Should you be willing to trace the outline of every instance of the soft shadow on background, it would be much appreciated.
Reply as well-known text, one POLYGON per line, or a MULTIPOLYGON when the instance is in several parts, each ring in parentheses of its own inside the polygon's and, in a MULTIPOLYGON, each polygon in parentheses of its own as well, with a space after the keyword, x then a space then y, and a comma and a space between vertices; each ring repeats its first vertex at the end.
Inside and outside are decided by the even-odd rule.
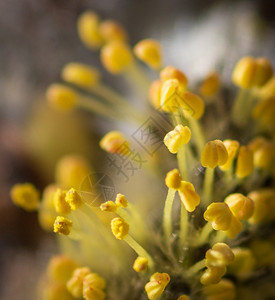
MULTIPOLYGON (((49 84, 59 80, 60 70, 64 64, 70 61, 82 61, 99 67, 98 54, 91 52, 81 44, 77 35, 75 23, 78 15, 86 9, 95 9, 102 18, 114 18, 125 26, 129 33, 131 45, 146 37, 151 37, 160 40, 163 46, 165 64, 173 64, 182 69, 193 80, 198 80, 213 68, 219 69, 224 79, 229 81, 232 66, 240 56, 249 54, 269 57, 275 67, 275 36, 274 1, 225 1, 175 0, 171 1, 159 0, 93 0, 10 0, 0 2, 0 172, 0 299, 25 300, 35 299, 33 293, 39 275, 45 266, 45 261, 56 248, 53 237, 44 233, 39 229, 36 214, 26 213, 12 205, 9 198, 9 190, 12 184, 19 182, 30 181, 42 188, 53 180, 52 167, 58 157, 66 153, 77 151, 92 158, 96 154, 88 151, 97 137, 86 129, 86 123, 76 117, 72 129, 72 134, 82 132, 77 146, 69 144, 70 137, 64 137, 64 132, 56 130, 49 124, 59 124, 67 127, 70 123, 65 116, 58 118, 44 108, 44 91, 49 84), (45 134, 45 139, 54 136, 56 143, 50 150, 44 145, 41 133, 45 134), (59 136, 65 139, 61 144, 59 136)), ((122 89, 119 79, 103 73, 103 78, 113 86, 122 89)), ((87 125, 92 126, 95 122, 92 118, 87 125)))

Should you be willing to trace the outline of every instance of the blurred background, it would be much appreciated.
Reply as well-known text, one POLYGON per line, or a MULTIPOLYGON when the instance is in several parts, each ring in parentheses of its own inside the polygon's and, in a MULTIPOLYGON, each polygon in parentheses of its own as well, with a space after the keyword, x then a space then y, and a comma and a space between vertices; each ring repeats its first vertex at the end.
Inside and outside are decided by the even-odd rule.
MULTIPOLYGON (((220 70, 224 80, 230 84, 230 74, 236 61, 243 55, 268 56, 275 67, 275 4, 273 0, 245 1, 169 0, 39 0, 1 0, 0 5, 0 234, 0 299, 26 300, 37 299, 34 292, 39 275, 45 267, 45 263, 51 254, 57 251, 53 235, 44 233, 39 227, 36 213, 27 213, 12 204, 9 197, 9 188, 17 182, 32 182, 41 189, 54 180, 54 166, 58 158, 65 154, 75 152, 80 153, 93 160, 96 168, 97 154, 92 145, 98 140, 97 131, 89 129, 100 127, 100 122, 93 117, 85 118, 78 114, 71 118, 65 115, 60 115, 48 109, 45 103, 44 92, 49 84, 60 80, 60 71, 63 65, 70 61, 84 62, 100 67, 98 53, 90 51, 82 45, 77 35, 76 22, 78 15, 86 9, 93 9, 104 19, 115 19, 125 26, 129 34, 132 46, 142 38, 149 37, 159 39, 163 47, 165 64, 175 65, 186 73, 191 81, 200 79, 214 68, 220 70), (77 135, 77 143, 70 143, 77 135)), ((123 92, 123 81, 103 72, 104 81, 123 92)))

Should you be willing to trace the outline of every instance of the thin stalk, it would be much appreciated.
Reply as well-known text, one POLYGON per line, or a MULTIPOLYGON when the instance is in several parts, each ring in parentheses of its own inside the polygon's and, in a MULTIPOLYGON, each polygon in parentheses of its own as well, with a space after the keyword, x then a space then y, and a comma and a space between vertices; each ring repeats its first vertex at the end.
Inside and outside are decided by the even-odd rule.
POLYGON ((184 205, 181 204, 181 208, 180 225, 179 242, 179 252, 180 254, 183 248, 186 244, 187 242, 187 238, 189 226, 188 219, 188 213, 184 206, 184 205))
POLYGON ((202 229, 199 235, 196 239, 192 245, 195 246, 200 246, 206 243, 207 243, 208 237, 213 230, 212 225, 210 222, 207 222, 202 229))
POLYGON ((204 147, 205 143, 205 138, 200 124, 198 120, 195 119, 191 116, 186 115, 186 117, 189 122, 190 128, 191 128, 192 136, 196 144, 198 154, 199 156, 204 147))
POLYGON ((205 264, 206 260, 204 259, 191 266, 192 267, 190 267, 186 273, 186 274, 188 277, 192 277, 202 269, 205 268, 205 264))
POLYGON ((164 237, 165 235, 166 244, 169 245, 172 232, 172 208, 176 190, 169 188, 164 208, 163 221, 164 237))
POLYGON ((202 197, 203 195, 202 203, 203 207, 204 207, 208 206, 211 202, 211 201, 213 194, 214 176, 214 168, 211 168, 207 167, 205 173, 203 186, 203 190, 202 197))
POLYGON ((178 164, 181 175, 183 180, 188 181, 189 177, 188 171, 187 160, 186 145, 182 145, 179 149, 177 155, 178 164))

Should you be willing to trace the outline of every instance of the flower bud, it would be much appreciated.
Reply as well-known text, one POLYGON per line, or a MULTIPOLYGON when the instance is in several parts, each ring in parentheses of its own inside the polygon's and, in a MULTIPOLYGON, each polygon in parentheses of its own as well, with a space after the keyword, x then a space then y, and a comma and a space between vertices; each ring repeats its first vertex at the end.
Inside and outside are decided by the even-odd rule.
POLYGON ((81 267, 83 268, 79 268, 75 269, 71 277, 68 281, 67 284, 67 288, 70 293, 76 298, 78 298, 82 297, 83 289, 83 281, 86 275, 90 274, 90 269, 86 267, 81 267))
POLYGON ((234 261, 234 255, 231 249, 227 244, 223 243, 217 243, 212 246, 212 248, 207 251, 205 256, 206 260, 206 266, 209 267, 222 267, 226 266, 230 264, 234 261))
POLYGON ((228 159, 226 163, 218 167, 223 171, 228 171, 231 166, 239 148, 239 142, 234 140, 224 140, 223 143, 228 153, 228 159))
POLYGON ((102 290, 105 288, 106 284, 104 279, 97 274, 95 273, 90 273, 84 277, 83 284, 83 298, 86 300, 104 300, 106 295, 105 296, 105 292, 102 290))
POLYGON ((105 42, 118 41, 122 42, 126 42, 128 39, 127 34, 125 30, 122 25, 113 20, 104 20, 106 21, 102 21, 99 26, 99 31, 105 42))
POLYGON ((232 218, 232 214, 227 204, 223 202, 215 202, 217 203, 212 203, 208 206, 206 211, 204 213, 204 220, 212 222, 212 226, 214 230, 221 230, 225 231, 229 229, 231 222, 232 218))
POLYGON ((112 219, 111 224, 111 228, 112 232, 116 238, 120 240, 124 239, 124 237, 128 234, 129 230, 129 224, 123 219, 119 217, 112 219))
POLYGON ((164 138, 164 143, 170 152, 174 154, 177 153, 179 148, 183 145, 188 143, 191 137, 191 132, 189 128, 189 127, 178 124, 172 131, 168 132, 164 138))
POLYGON ((253 214, 254 208, 254 204, 253 200, 239 193, 234 193, 225 198, 225 202, 229 207, 232 213, 240 220, 246 220, 250 218, 253 214))
POLYGON ((100 209, 103 211, 110 212, 116 212, 117 208, 117 205, 112 201, 107 201, 105 202, 100 205, 100 209))
POLYGON ((178 169, 174 169, 170 171, 166 174, 165 182, 168 188, 170 188, 178 190, 181 186, 181 181, 182 179, 178 169))
POLYGON ((179 191, 179 195, 182 203, 187 211, 189 212, 193 212, 200 203, 200 196, 195 192, 195 188, 194 187, 191 183, 184 181, 182 181, 181 184, 179 191))
POLYGON ((266 84, 262 86, 260 90, 260 94, 261 98, 266 98, 270 96, 275 96, 275 76, 273 76, 270 80, 266 82, 266 84))
POLYGON ((137 257, 137 258, 134 263, 133 265, 133 269, 137 272, 141 272, 146 270, 148 265, 148 259, 144 257, 137 257))
POLYGON ((205 298, 205 300, 234 300, 236 295, 235 287, 233 283, 230 281, 226 279, 222 279, 218 284, 206 285, 208 286, 203 287, 203 291, 202 291, 205 298))
POLYGON ((70 205, 65 201, 66 195, 66 191, 60 190, 62 189, 57 189, 54 195, 54 199, 53 199, 56 212, 59 214, 69 214, 71 211, 70 205))
POLYGON ((163 294, 164 290, 169 282, 170 282, 170 278, 169 274, 165 273, 157 273, 159 272, 155 273, 150 277, 150 281, 145 285, 145 290, 149 299, 151 300, 155 300, 163 294))
POLYGON ((181 107, 184 113, 186 113, 191 116, 195 119, 200 119, 202 116, 204 112, 204 103, 202 99, 197 95, 188 91, 184 91, 182 95, 181 96, 182 100, 181 103, 181 107))
POLYGON ((71 209, 71 210, 75 210, 82 206, 83 204, 82 198, 81 197, 77 191, 73 188, 72 188, 66 193, 65 200, 69 205, 71 209))
POLYGON ((111 131, 108 133, 101 139, 99 144, 102 149, 110 153, 114 153, 118 154, 125 155, 129 154, 129 143, 127 139, 125 138, 123 134, 117 131, 111 131))
POLYGON ((54 232, 57 233, 67 235, 71 234, 70 233, 70 232, 72 225, 72 221, 66 218, 61 216, 57 216, 54 223, 54 232))
POLYGON ((172 66, 167 66, 160 72, 160 76, 161 82, 164 82, 170 79, 177 79, 184 88, 186 88, 187 84, 188 84, 188 80, 185 74, 179 70, 172 66))
POLYGON ((17 184, 13 186, 10 192, 10 195, 12 200, 14 204, 26 210, 27 211, 33 211, 37 210, 39 203, 39 192, 32 184, 28 183, 23 183, 25 184, 17 184))
POLYGON ((126 207, 128 206, 128 202, 124 195, 119 193, 116 195, 115 204, 119 207, 127 208, 126 207))
POLYGON ((254 169, 253 158, 253 151, 247 146, 241 146, 239 150, 238 156, 237 159, 236 176, 239 178, 244 178, 248 176, 252 173, 254 169))
POLYGON ((211 97, 215 95, 218 91, 220 88, 220 78, 218 73, 214 71, 207 75, 207 76, 203 81, 199 88, 199 93, 204 97, 211 97))
POLYGON ((222 277, 226 272, 226 267, 224 266, 220 267, 211 267, 207 268, 203 274, 200 279, 201 284, 206 285, 215 284, 219 283, 222 277))
POLYGON ((156 80, 152 82, 149 89, 149 98, 150 102, 155 109, 159 109, 160 107, 160 100, 161 94, 162 84, 160 80, 156 80))
POLYGON ((237 218, 233 215, 232 214, 232 218, 230 226, 226 232, 227 235, 229 239, 233 239, 234 238, 241 232, 243 228, 242 224, 238 218, 237 218))
POLYGON ((212 168, 214 168, 218 166, 223 165, 227 162, 228 158, 228 154, 226 148, 221 140, 215 140, 207 143, 204 147, 201 156, 201 162, 202 166, 212 168))

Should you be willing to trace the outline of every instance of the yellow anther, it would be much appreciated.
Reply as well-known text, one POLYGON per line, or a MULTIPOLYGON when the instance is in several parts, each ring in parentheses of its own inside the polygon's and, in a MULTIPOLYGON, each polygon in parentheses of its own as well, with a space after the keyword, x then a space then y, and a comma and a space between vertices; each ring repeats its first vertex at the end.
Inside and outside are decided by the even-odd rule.
POLYGON ((260 169, 265 169, 269 167, 271 163, 274 158, 275 154, 275 146, 273 142, 266 142, 261 148, 254 152, 254 156, 253 163, 254 161, 254 166, 260 169))
POLYGON ((248 145, 250 149, 254 152, 255 152, 262 148, 268 141, 267 139, 261 136, 258 136, 251 140, 249 144, 248 145))
POLYGON ((65 201, 66 195, 66 191, 60 190, 62 189, 57 189, 54 195, 54 199, 53 199, 56 212, 59 214, 69 214, 71 211, 70 205, 65 201))
POLYGON ((238 193, 234 193, 225 198, 225 202, 229 207, 232 213, 240 220, 246 220, 250 218, 253 214, 254 210, 254 204, 253 200, 247 197, 246 197, 242 194, 238 193))
POLYGON ((67 284, 67 288, 70 293, 76 298, 78 298, 82 297, 83 291, 83 281, 86 275, 90 274, 90 269, 86 267, 81 267, 83 268, 79 268, 75 269, 71 277, 68 281, 67 284))
POLYGON ((249 220, 249 223, 253 224, 257 224, 261 223, 266 220, 266 217, 268 214, 269 209, 265 200, 264 194, 259 191, 254 191, 250 193, 249 192, 248 197, 252 199, 254 203, 254 210, 253 214, 249 220))
POLYGON ((236 293, 234 284, 230 281, 226 279, 222 279, 218 284, 214 284, 205 286, 202 291, 205 298, 203 299, 208 300, 233 300, 235 299, 236 293))
POLYGON ((71 230, 72 225, 72 221, 66 218, 61 216, 57 216, 54 223, 54 232, 57 233, 67 235, 69 235, 71 230))
POLYGON ((201 284, 205 285, 216 284, 220 282, 222 277, 226 272, 226 267, 224 266, 220 266, 222 267, 210 267, 205 270, 200 279, 201 284))
POLYGON ((61 111, 69 111, 73 109, 75 107, 77 100, 78 95, 77 95, 76 91, 71 88, 61 84, 51 84, 48 88, 46 92, 46 97, 49 104, 52 108, 61 111))
POLYGON ((76 189, 79 189, 84 179, 92 172, 89 164, 82 156, 74 155, 69 155, 61 158, 58 162, 56 167, 56 171, 55 175, 56 181, 61 186, 68 189, 72 187, 76 189))
POLYGON ((124 42, 128 40, 127 34, 125 30, 122 25, 113 20, 104 20, 106 21, 102 21, 99 26, 99 31, 101 35, 105 41, 106 42, 116 41, 120 41, 124 42))
POLYGON ((181 84, 179 80, 177 79, 169 79, 162 83, 160 102, 161 108, 163 111, 170 112, 177 112, 178 110, 182 105, 182 95, 185 89, 185 86, 181 84))
POLYGON ((44 287, 43 286, 42 297, 38 299, 49 300, 75 300, 75 298, 71 295, 67 289, 65 284, 60 282, 49 282, 44 287))
POLYGON ((203 100, 197 95, 192 93, 188 91, 185 91, 181 96, 181 101, 182 99, 181 106, 181 107, 184 113, 186 113, 196 119, 200 119, 202 116, 204 112, 204 108, 205 108, 203 100))
POLYGON ((105 288, 106 284, 105 280, 97 274, 95 273, 91 273, 87 275, 86 275, 83 281, 83 298, 86 300, 104 300, 106 296, 104 291, 102 290, 105 288))
POLYGON ((227 244, 223 243, 217 243, 212 246, 212 248, 207 251, 205 256, 206 260, 206 266, 209 267, 222 267, 227 266, 233 262, 234 260, 234 255, 231 249, 227 244))
POLYGON ((249 248, 236 248, 232 249, 233 252, 235 257, 234 262, 230 265, 229 270, 231 274, 233 272, 236 276, 240 277, 244 277, 249 276, 255 267, 256 265, 256 261, 254 256, 252 252, 249 248))
POLYGON ((252 114, 255 119, 259 119, 259 120, 263 126, 270 128, 272 130, 274 130, 275 126, 275 122, 274 118, 275 112, 275 95, 272 95, 259 101, 257 105, 255 106, 252 114))
POLYGON ((100 55, 102 63, 108 72, 115 74, 118 74, 124 71, 133 63, 133 59, 132 54, 129 48, 125 43, 116 41, 114 41, 107 44, 101 49, 101 53, 100 55))
POLYGON ((162 82, 164 82, 170 79, 177 79, 181 84, 185 89, 188 83, 188 80, 185 74, 179 70, 172 66, 166 66, 160 73, 160 78, 162 82))
POLYGON ((83 88, 90 88, 95 86, 99 83, 100 75, 97 69, 84 64, 78 63, 69 63, 63 68, 62 73, 62 79, 67 82, 74 84, 83 88))
POLYGON ((170 281, 170 277, 169 274, 165 273, 157 273, 159 272, 155 273, 150 277, 150 281, 145 285, 145 290, 149 299, 151 300, 155 300, 160 297, 163 293, 166 287, 170 281))
POLYGON ((123 219, 119 217, 112 219, 111 224, 111 228, 112 232, 116 238, 120 240, 124 239, 124 237, 128 234, 129 230, 129 224, 123 219))
POLYGON ((233 82, 238 86, 242 88, 251 88, 255 86, 261 86, 267 82, 271 77, 273 73, 270 61, 264 58, 259 58, 255 59, 250 56, 241 59, 237 64, 233 72, 232 77, 233 82))
POLYGON ((149 65, 150 67, 154 69, 158 69, 161 67, 162 63, 162 53, 160 43, 152 39, 146 39, 137 43, 134 48, 134 52, 137 57, 142 61, 149 65))
POLYGON ((105 135, 100 141, 100 144, 99 144, 102 149, 110 153, 114 153, 118 154, 125 155, 129 154, 130 149, 130 145, 128 141, 121 132, 115 131, 111 131, 105 135))
POLYGON ((233 239, 234 238, 241 232, 243 228, 242 224, 238 218, 233 215, 232 214, 232 218, 231 223, 229 228, 226 232, 226 234, 229 239, 233 239))
POLYGON ((39 194, 38 190, 31 184, 29 183, 25 183, 23 184, 17 184, 13 186, 10 192, 10 195, 12 200, 14 204, 28 211, 33 211, 37 210, 39 203, 39 194))
POLYGON ((207 76, 203 81, 199 88, 199 93, 204 97, 211 97, 213 96, 219 91, 221 83, 220 81, 220 77, 218 73, 214 71, 213 71, 207 75, 207 76))
POLYGON ((161 95, 162 83, 160 80, 154 80, 150 86, 149 93, 149 98, 150 102, 154 108, 159 109, 160 107, 160 99, 161 95))
POLYGON ((232 165, 232 163, 237 154, 237 152, 239 148, 239 142, 234 140, 224 140, 223 143, 228 153, 228 158, 227 162, 223 165, 219 166, 219 168, 223 171, 227 171, 232 165))
POLYGON ((99 19, 97 15, 97 14, 92 11, 85 11, 79 18, 77 24, 78 34, 81 40, 85 45, 86 46, 91 49, 97 49, 102 46, 104 41, 99 30, 99 19))
POLYGON ((228 230, 231 224, 232 216, 232 214, 227 204, 222 202, 215 202, 217 203, 212 203, 208 206, 206 211, 204 213, 204 220, 212 222, 212 226, 214 230, 221 230, 225 231, 228 230))
POLYGON ((180 173, 178 169, 174 169, 170 171, 166 174, 165 182, 168 188, 176 189, 177 190, 181 187, 181 183, 182 179, 180 173))
POLYGON ((168 132, 164 138, 164 143, 170 152, 174 154, 177 153, 179 148, 183 145, 188 143, 191 137, 191 132, 189 128, 189 127, 178 124, 172 131, 168 132))
POLYGON ((100 209, 103 211, 110 212, 116 212, 117 208, 118 208, 116 204, 112 201, 107 201, 105 202, 100 205, 100 209))
POLYGON ((82 198, 81 197, 77 191, 73 188, 72 188, 66 193, 65 200, 69 205, 71 209, 71 210, 75 210, 82 206, 83 204, 82 198))
POLYGON ((190 300, 190 297, 186 295, 181 295, 180 298, 179 296, 177 300, 190 300))
POLYGON ((64 255, 56 255, 52 257, 48 265, 47 270, 48 277, 52 280, 66 283, 71 277, 73 272, 77 267, 78 266, 76 262, 66 255, 62 254, 64 255))
POLYGON ((195 188, 194 187, 190 182, 182 181, 181 184, 179 191, 179 195, 182 203, 187 211, 189 212, 193 212, 200 203, 200 196, 195 192, 195 188))
POLYGON ((201 156, 201 162, 202 166, 211 168, 215 168, 215 167, 224 165, 227 162, 228 158, 228 153, 225 146, 222 141, 218 140, 214 140, 207 143, 204 147, 201 156))
POLYGON ((148 259, 144 257, 137 257, 135 261, 134 260, 133 269, 137 272, 141 272, 146 270, 148 265, 148 259))
POLYGON ((261 87, 260 91, 260 95, 262 98, 266 98, 270 96, 275 96, 275 76, 273 76, 265 85, 261 87))
POLYGON ((126 208, 128 205, 128 201, 123 194, 118 193, 116 196, 115 203, 118 207, 122 207, 126 208))
POLYGON ((241 146, 239 150, 238 156, 237 159, 236 176, 239 178, 243 178, 248 176, 252 173, 254 169, 253 156, 253 151, 247 146, 241 146))

